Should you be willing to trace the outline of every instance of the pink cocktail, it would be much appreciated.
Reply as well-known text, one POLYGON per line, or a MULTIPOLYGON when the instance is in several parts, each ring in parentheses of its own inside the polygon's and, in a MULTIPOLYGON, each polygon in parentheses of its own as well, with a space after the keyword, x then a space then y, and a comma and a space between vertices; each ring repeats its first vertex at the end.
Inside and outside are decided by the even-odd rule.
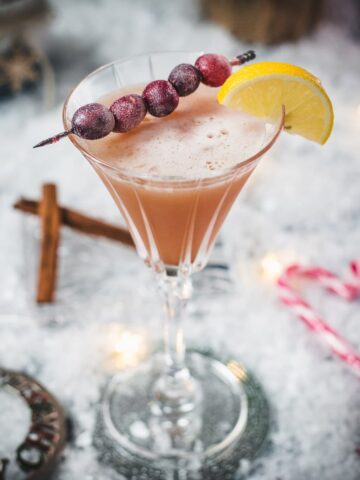
MULTIPOLYGON (((259 389, 245 370, 232 357, 220 358, 198 352, 186 353, 181 324, 185 305, 191 294, 191 274, 204 267, 218 233, 232 205, 263 154, 272 146, 282 129, 283 117, 281 111, 275 121, 260 120, 219 105, 216 100, 216 89, 202 86, 191 96, 182 98, 176 111, 165 118, 146 117, 140 126, 125 134, 113 133, 102 139, 89 141, 72 136, 72 141, 90 162, 110 192, 128 225, 139 254, 154 271, 164 298, 165 312, 164 349, 131 371, 121 372, 111 382, 105 394, 102 411, 104 433, 116 456, 126 457, 129 469, 145 464, 148 472, 178 471, 180 467, 185 471, 198 471, 201 478, 211 478, 215 465, 244 448, 242 442, 257 428, 257 432, 248 448, 253 453, 261 444, 266 428, 259 429, 256 423, 261 415, 266 426, 266 404, 259 389), (250 389, 256 390, 257 399, 247 396, 250 389)), ((64 124, 68 130, 73 112, 82 105, 97 101, 110 105, 112 101, 125 93, 141 92, 145 84, 152 80, 166 77, 173 66, 184 61, 193 62, 197 55, 180 53, 160 53, 141 56, 113 63, 98 70, 81 82, 70 95, 64 109, 64 124)))

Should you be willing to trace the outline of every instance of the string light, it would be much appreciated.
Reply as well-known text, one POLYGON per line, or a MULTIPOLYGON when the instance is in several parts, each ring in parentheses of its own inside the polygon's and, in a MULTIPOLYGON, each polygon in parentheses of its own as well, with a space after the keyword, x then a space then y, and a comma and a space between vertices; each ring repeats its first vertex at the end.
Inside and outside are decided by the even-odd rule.
POLYGON ((120 336, 117 342, 116 341, 114 352, 119 358, 118 360, 125 366, 130 366, 137 363, 139 359, 144 351, 144 341, 142 337, 138 334, 126 331, 124 331, 120 336))
POLYGON ((266 282, 271 283, 275 283, 283 272, 284 268, 295 261, 295 256, 294 252, 286 250, 287 251, 272 252, 268 252, 261 260, 259 266, 259 273, 261 278, 266 282))
POLYGON ((111 353, 111 364, 115 366, 118 369, 123 369, 133 367, 140 363, 145 356, 147 351, 145 339, 144 335, 138 332, 129 330, 117 325, 110 325, 107 334, 107 347, 111 353))

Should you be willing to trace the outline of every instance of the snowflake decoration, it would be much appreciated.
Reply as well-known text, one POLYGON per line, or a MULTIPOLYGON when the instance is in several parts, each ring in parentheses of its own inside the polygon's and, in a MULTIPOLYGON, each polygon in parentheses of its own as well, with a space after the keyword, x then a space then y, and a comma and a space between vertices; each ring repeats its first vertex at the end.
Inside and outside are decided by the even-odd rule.
POLYGON ((40 77, 39 70, 39 59, 36 53, 28 47, 18 44, 13 46, 10 50, 0 57, 0 87, 10 90, 10 92, 15 93, 21 91, 24 87, 37 81, 40 77))

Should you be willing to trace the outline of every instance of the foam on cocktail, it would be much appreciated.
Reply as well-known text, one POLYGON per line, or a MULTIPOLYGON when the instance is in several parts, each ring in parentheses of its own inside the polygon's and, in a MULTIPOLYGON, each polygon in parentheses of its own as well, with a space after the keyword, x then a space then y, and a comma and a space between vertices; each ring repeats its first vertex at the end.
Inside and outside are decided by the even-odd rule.
MULTIPOLYGON (((214 176, 250 157, 262 148, 265 137, 265 125, 263 121, 242 112, 237 112, 222 106, 216 100, 216 90, 201 85, 195 95, 183 98, 177 110, 167 117, 161 119, 149 116, 136 129, 123 135, 111 134, 103 139, 86 143, 86 150, 97 158, 118 168, 124 168, 134 175, 145 174, 182 177, 187 179, 214 176)), ((120 95, 118 91, 100 101, 107 104, 120 95)))

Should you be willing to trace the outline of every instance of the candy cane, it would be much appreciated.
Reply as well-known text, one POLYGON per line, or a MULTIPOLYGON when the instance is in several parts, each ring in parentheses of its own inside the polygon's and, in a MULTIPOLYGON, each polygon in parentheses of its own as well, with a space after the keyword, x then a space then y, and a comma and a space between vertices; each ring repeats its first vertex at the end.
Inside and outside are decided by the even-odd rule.
POLYGON ((310 268, 305 268, 297 264, 290 265, 280 277, 277 282, 280 290, 280 300, 286 305, 302 320, 311 331, 315 332, 318 336, 330 349, 337 357, 360 372, 360 355, 346 339, 341 336, 338 332, 327 324, 315 311, 295 290, 291 285, 291 280, 299 277, 311 279, 317 282, 329 291, 348 301, 354 300, 360 296, 360 261, 350 263, 351 280, 347 281, 343 281, 337 276, 331 272, 320 267, 310 268))

